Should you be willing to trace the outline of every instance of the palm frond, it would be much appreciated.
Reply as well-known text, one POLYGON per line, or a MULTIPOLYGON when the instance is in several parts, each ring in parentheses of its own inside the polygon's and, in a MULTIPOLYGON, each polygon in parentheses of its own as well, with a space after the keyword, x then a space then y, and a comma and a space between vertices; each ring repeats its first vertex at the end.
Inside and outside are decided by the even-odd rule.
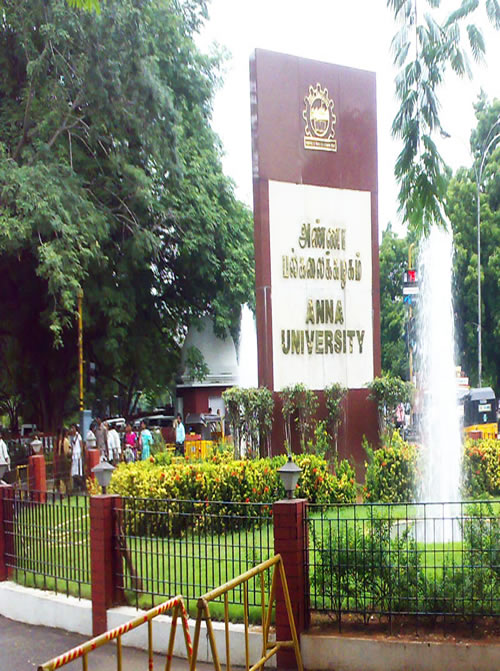
POLYGON ((498 0, 486 0, 486 11, 489 19, 496 29, 500 29, 500 5, 498 0))
POLYGON ((463 0, 462 3, 458 9, 453 11, 448 17, 445 23, 445 27, 451 26, 453 23, 457 23, 459 21, 463 18, 471 14, 477 8, 479 4, 479 0, 463 0))
POLYGON ((485 44, 483 36, 481 30, 474 25, 471 24, 467 26, 467 32, 471 49, 474 59, 478 62, 482 62, 485 52, 485 44))

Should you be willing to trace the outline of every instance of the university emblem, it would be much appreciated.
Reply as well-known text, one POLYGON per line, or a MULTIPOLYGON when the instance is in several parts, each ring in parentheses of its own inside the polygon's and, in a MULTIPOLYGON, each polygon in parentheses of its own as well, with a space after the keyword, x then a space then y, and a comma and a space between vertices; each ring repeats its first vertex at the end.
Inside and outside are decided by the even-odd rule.
POLYGON ((329 96, 327 88, 322 89, 321 85, 318 83, 316 87, 310 86, 308 95, 304 97, 305 108, 303 112, 303 117, 305 121, 304 147, 307 149, 337 152, 337 143, 334 126, 336 122, 336 116, 333 112, 334 102, 329 96))

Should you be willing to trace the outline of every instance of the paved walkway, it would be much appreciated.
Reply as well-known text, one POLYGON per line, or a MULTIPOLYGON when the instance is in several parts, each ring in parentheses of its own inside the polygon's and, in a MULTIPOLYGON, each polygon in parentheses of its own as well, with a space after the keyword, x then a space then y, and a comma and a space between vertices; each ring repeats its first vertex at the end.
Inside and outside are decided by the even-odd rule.
MULTIPOLYGON (((0 616, 0 671, 33 671, 40 664, 84 642, 88 637, 58 629, 39 626, 26 625, 0 616)), ((108 644, 93 652, 88 658, 89 662, 89 671, 115 671, 117 667, 114 644, 108 644)), ((148 667, 147 652, 123 647, 123 671, 146 671, 148 667)), ((188 661, 174 659, 172 665, 173 671, 188 671, 188 661)), ((79 659, 63 667, 64 671, 81 671, 83 662, 79 659)), ((154 655, 154 669, 163 670, 165 665, 165 657, 161 655, 154 655)), ((210 665, 202 663, 197 663, 197 671, 209 671, 214 668, 210 665)))

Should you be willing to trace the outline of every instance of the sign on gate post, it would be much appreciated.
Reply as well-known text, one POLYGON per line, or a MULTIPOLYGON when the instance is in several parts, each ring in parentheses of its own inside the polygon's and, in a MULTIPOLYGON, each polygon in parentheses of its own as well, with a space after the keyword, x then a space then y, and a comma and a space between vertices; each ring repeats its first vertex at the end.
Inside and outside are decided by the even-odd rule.
MULTIPOLYGON (((378 196, 375 74, 367 72, 260 50, 256 50, 251 62, 251 93, 259 382, 277 393, 285 387, 300 382, 317 391, 322 402, 325 387, 337 381, 348 389, 346 407, 347 413, 339 443, 341 455, 349 452, 360 464, 365 460, 360 446, 364 434, 374 442, 377 438, 377 415, 374 403, 368 399, 367 383, 380 373, 380 316, 377 203, 378 196)), ((276 421, 273 443, 281 447, 284 439, 276 421)))

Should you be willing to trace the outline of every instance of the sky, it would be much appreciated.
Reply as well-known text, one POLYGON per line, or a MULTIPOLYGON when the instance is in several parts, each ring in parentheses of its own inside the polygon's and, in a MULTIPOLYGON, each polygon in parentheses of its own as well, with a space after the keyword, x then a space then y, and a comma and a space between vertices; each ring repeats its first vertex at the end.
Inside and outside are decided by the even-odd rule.
MULTIPOLYGON (((198 40, 199 46, 207 52, 215 42, 229 53, 224 69, 223 83, 214 100, 213 127, 222 140, 224 151, 224 172, 234 180, 238 197, 252 207, 251 145, 249 87, 249 59, 255 47, 351 67, 374 71, 377 77, 379 212, 379 230, 383 230, 390 220, 397 231, 404 233, 397 210, 397 189, 393 169, 400 147, 391 137, 391 126, 397 107, 394 91, 394 78, 396 71, 392 64, 390 46, 396 27, 384 0, 321 0, 300 3, 294 0, 211 0, 209 7, 210 18, 198 40)), ((488 27, 485 15, 481 13, 473 20, 484 27, 487 51, 485 64, 475 68, 473 80, 457 79, 453 74, 447 75, 445 86, 440 90, 441 120, 450 138, 437 141, 445 161, 455 170, 462 165, 470 165, 469 142, 470 131, 475 125, 473 106, 482 87, 491 99, 500 97, 500 34, 488 27)), ((458 5, 460 0, 443 0, 444 8, 458 5)))

